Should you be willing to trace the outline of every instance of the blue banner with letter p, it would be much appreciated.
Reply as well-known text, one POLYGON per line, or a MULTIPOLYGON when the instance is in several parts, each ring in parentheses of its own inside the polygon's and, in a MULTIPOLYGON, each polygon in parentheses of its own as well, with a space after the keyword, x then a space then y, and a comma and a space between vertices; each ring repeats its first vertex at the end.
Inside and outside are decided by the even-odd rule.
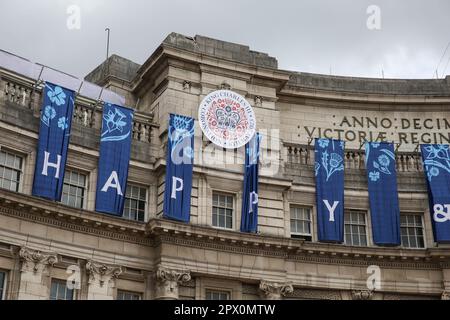
POLYGON ((190 222, 190 210, 193 168, 194 152, 194 119, 186 116, 170 114, 168 133, 166 167, 165 186, 163 212, 163 217, 184 222, 190 222))
POLYGON ((100 154, 98 170, 95 211, 121 216, 124 206, 127 182, 131 148, 132 131, 134 111, 130 109, 120 106, 106 103, 103 108, 103 114, 100 144, 100 154))
POLYGON ((245 151, 245 161, 244 184, 241 218, 241 226, 240 228, 241 232, 251 232, 256 233, 258 224, 258 167, 260 148, 261 135, 257 132, 252 139, 246 144, 245 151))
POLYGON ((344 141, 329 139, 316 139, 315 144, 315 165, 316 189, 317 208, 318 230, 318 240, 324 242, 343 242, 344 232, 344 145, 344 141))
POLYGON ((69 144, 74 102, 74 92, 48 82, 46 82, 43 92, 43 102, 40 120, 40 124, 38 148, 33 182, 32 195, 46 198, 52 200, 60 201, 62 193, 67 153, 69 144))
POLYGON ((400 213, 398 197, 396 166, 394 147, 393 143, 381 142, 366 142, 365 147, 365 158, 368 181, 368 186, 373 238, 375 245, 394 246, 400 245, 400 213))
POLYGON ((438 243, 450 243, 450 152, 449 145, 429 144, 421 145, 422 159, 427 180, 429 204, 434 236, 434 240, 438 243))

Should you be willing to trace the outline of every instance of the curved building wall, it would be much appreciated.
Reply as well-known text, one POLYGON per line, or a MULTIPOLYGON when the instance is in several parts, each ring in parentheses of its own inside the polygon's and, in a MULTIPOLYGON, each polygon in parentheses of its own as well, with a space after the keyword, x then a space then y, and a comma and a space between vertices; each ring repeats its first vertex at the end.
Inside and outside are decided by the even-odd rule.
POLYGON ((192 38, 172 33, 142 66, 114 55, 105 74, 100 65, 87 78, 126 98, 126 105, 136 109, 133 131, 128 197, 140 210, 128 210, 122 219, 94 212, 101 115, 101 103, 81 95, 77 96, 67 166, 75 180, 66 183, 83 194, 81 204, 52 202, 30 196, 38 134, 41 88, 34 80, 5 68, 0 69, 0 142, 2 157, 18 159, 18 167, 3 164, 3 171, 8 166, 8 179, 18 175, 17 188, 5 183, 5 175, 0 175, 4 187, 0 191, 0 271, 6 280, 1 292, 6 299, 49 299, 58 290, 68 285, 67 278, 76 279, 75 291, 67 293, 76 299, 118 299, 126 297, 145 299, 206 299, 214 293, 233 299, 447 299, 450 288, 450 246, 434 244, 424 175, 417 147, 418 143, 448 143, 450 139, 450 78, 438 80, 388 80, 338 77, 298 73, 277 69, 277 60, 267 54, 251 51, 248 47, 199 36, 192 38), (243 150, 224 151, 211 145, 196 126, 194 169, 190 223, 184 224, 162 219, 168 114, 176 113, 196 118, 200 102, 208 93, 218 89, 230 89, 244 96, 253 105, 259 130, 264 136, 259 186, 259 234, 239 233, 243 176, 243 150), (399 198, 404 234, 401 247, 387 248, 373 245, 362 141, 378 139, 396 142, 399 198), (352 234, 344 244, 318 243, 313 167, 314 155, 311 139, 318 137, 342 138, 347 141, 345 153, 345 207, 352 234), (232 213, 232 224, 216 226, 213 217, 225 198, 232 213))

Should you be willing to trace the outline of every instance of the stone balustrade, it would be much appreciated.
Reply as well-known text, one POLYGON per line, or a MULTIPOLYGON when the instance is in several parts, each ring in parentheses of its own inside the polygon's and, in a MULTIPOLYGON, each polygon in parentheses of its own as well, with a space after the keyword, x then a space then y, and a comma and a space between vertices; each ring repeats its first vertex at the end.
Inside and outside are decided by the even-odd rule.
MULTIPOLYGON (((314 162, 314 146, 291 144, 284 144, 286 160, 286 166, 305 165, 312 165, 314 162)), ((396 166, 398 172, 423 172, 423 167, 420 153, 416 152, 396 152, 396 166)), ((345 150, 344 155, 345 169, 365 169, 365 153, 363 149, 359 150, 345 150)))
MULTIPOLYGON (((36 115, 40 114, 41 103, 42 99, 42 86, 35 87, 35 83, 31 82, 14 80, 3 76, 0 79, 0 99, 24 107, 33 111, 36 115)), ((100 130, 102 109, 101 104, 83 97, 77 97, 74 107, 73 118, 73 122, 86 127, 100 130)), ((153 115, 137 112, 134 118, 132 139, 147 143, 154 143, 155 132, 159 126, 153 122, 153 115)))

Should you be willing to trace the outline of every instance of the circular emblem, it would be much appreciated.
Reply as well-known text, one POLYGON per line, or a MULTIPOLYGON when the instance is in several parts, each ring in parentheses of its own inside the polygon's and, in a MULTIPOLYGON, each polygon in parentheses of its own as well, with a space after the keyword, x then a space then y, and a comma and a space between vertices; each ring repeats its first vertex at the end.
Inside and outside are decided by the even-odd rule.
POLYGON ((211 93, 204 98, 199 107, 199 121, 201 129, 210 141, 219 146, 226 148, 238 148, 248 143, 255 133, 256 129, 256 121, 254 112, 251 106, 243 97, 238 94, 228 90, 219 90, 211 93))

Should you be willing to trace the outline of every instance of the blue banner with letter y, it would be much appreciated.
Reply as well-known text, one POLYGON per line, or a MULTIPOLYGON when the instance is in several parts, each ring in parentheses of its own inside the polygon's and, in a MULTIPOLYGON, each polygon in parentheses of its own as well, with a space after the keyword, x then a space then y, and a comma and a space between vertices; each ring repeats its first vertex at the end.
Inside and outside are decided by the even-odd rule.
POLYGON ((107 103, 103 106, 103 116, 100 143, 100 154, 98 170, 95 211, 121 216, 124 206, 130 157, 133 121, 134 111, 130 109, 120 106, 107 103))
POLYGON ((366 168, 368 179, 368 185, 372 230, 374 243, 378 245, 393 246, 400 245, 400 211, 399 207, 397 183, 396 165, 394 147, 393 143, 381 142, 366 142, 365 147, 365 156, 366 168))
POLYGON ((344 232, 344 157, 343 153, 345 144, 344 141, 329 139, 316 139, 315 144, 315 165, 316 189, 317 208, 318 230, 318 240, 325 242, 343 242, 344 232))
POLYGON ((74 92, 48 82, 46 82, 43 92, 43 102, 40 120, 40 124, 38 148, 33 182, 32 195, 46 198, 52 200, 60 201, 63 187, 65 168, 69 143, 74 103, 74 92))
POLYGON ((422 159, 427 180, 428 194, 431 218, 434 236, 434 240, 439 243, 450 243, 450 152, 449 145, 429 144, 421 145, 422 159))
POLYGON ((165 186, 163 212, 163 217, 184 222, 189 222, 190 218, 191 193, 192 185, 193 166, 194 154, 194 119, 186 116, 170 114, 168 133, 166 167, 165 186))

